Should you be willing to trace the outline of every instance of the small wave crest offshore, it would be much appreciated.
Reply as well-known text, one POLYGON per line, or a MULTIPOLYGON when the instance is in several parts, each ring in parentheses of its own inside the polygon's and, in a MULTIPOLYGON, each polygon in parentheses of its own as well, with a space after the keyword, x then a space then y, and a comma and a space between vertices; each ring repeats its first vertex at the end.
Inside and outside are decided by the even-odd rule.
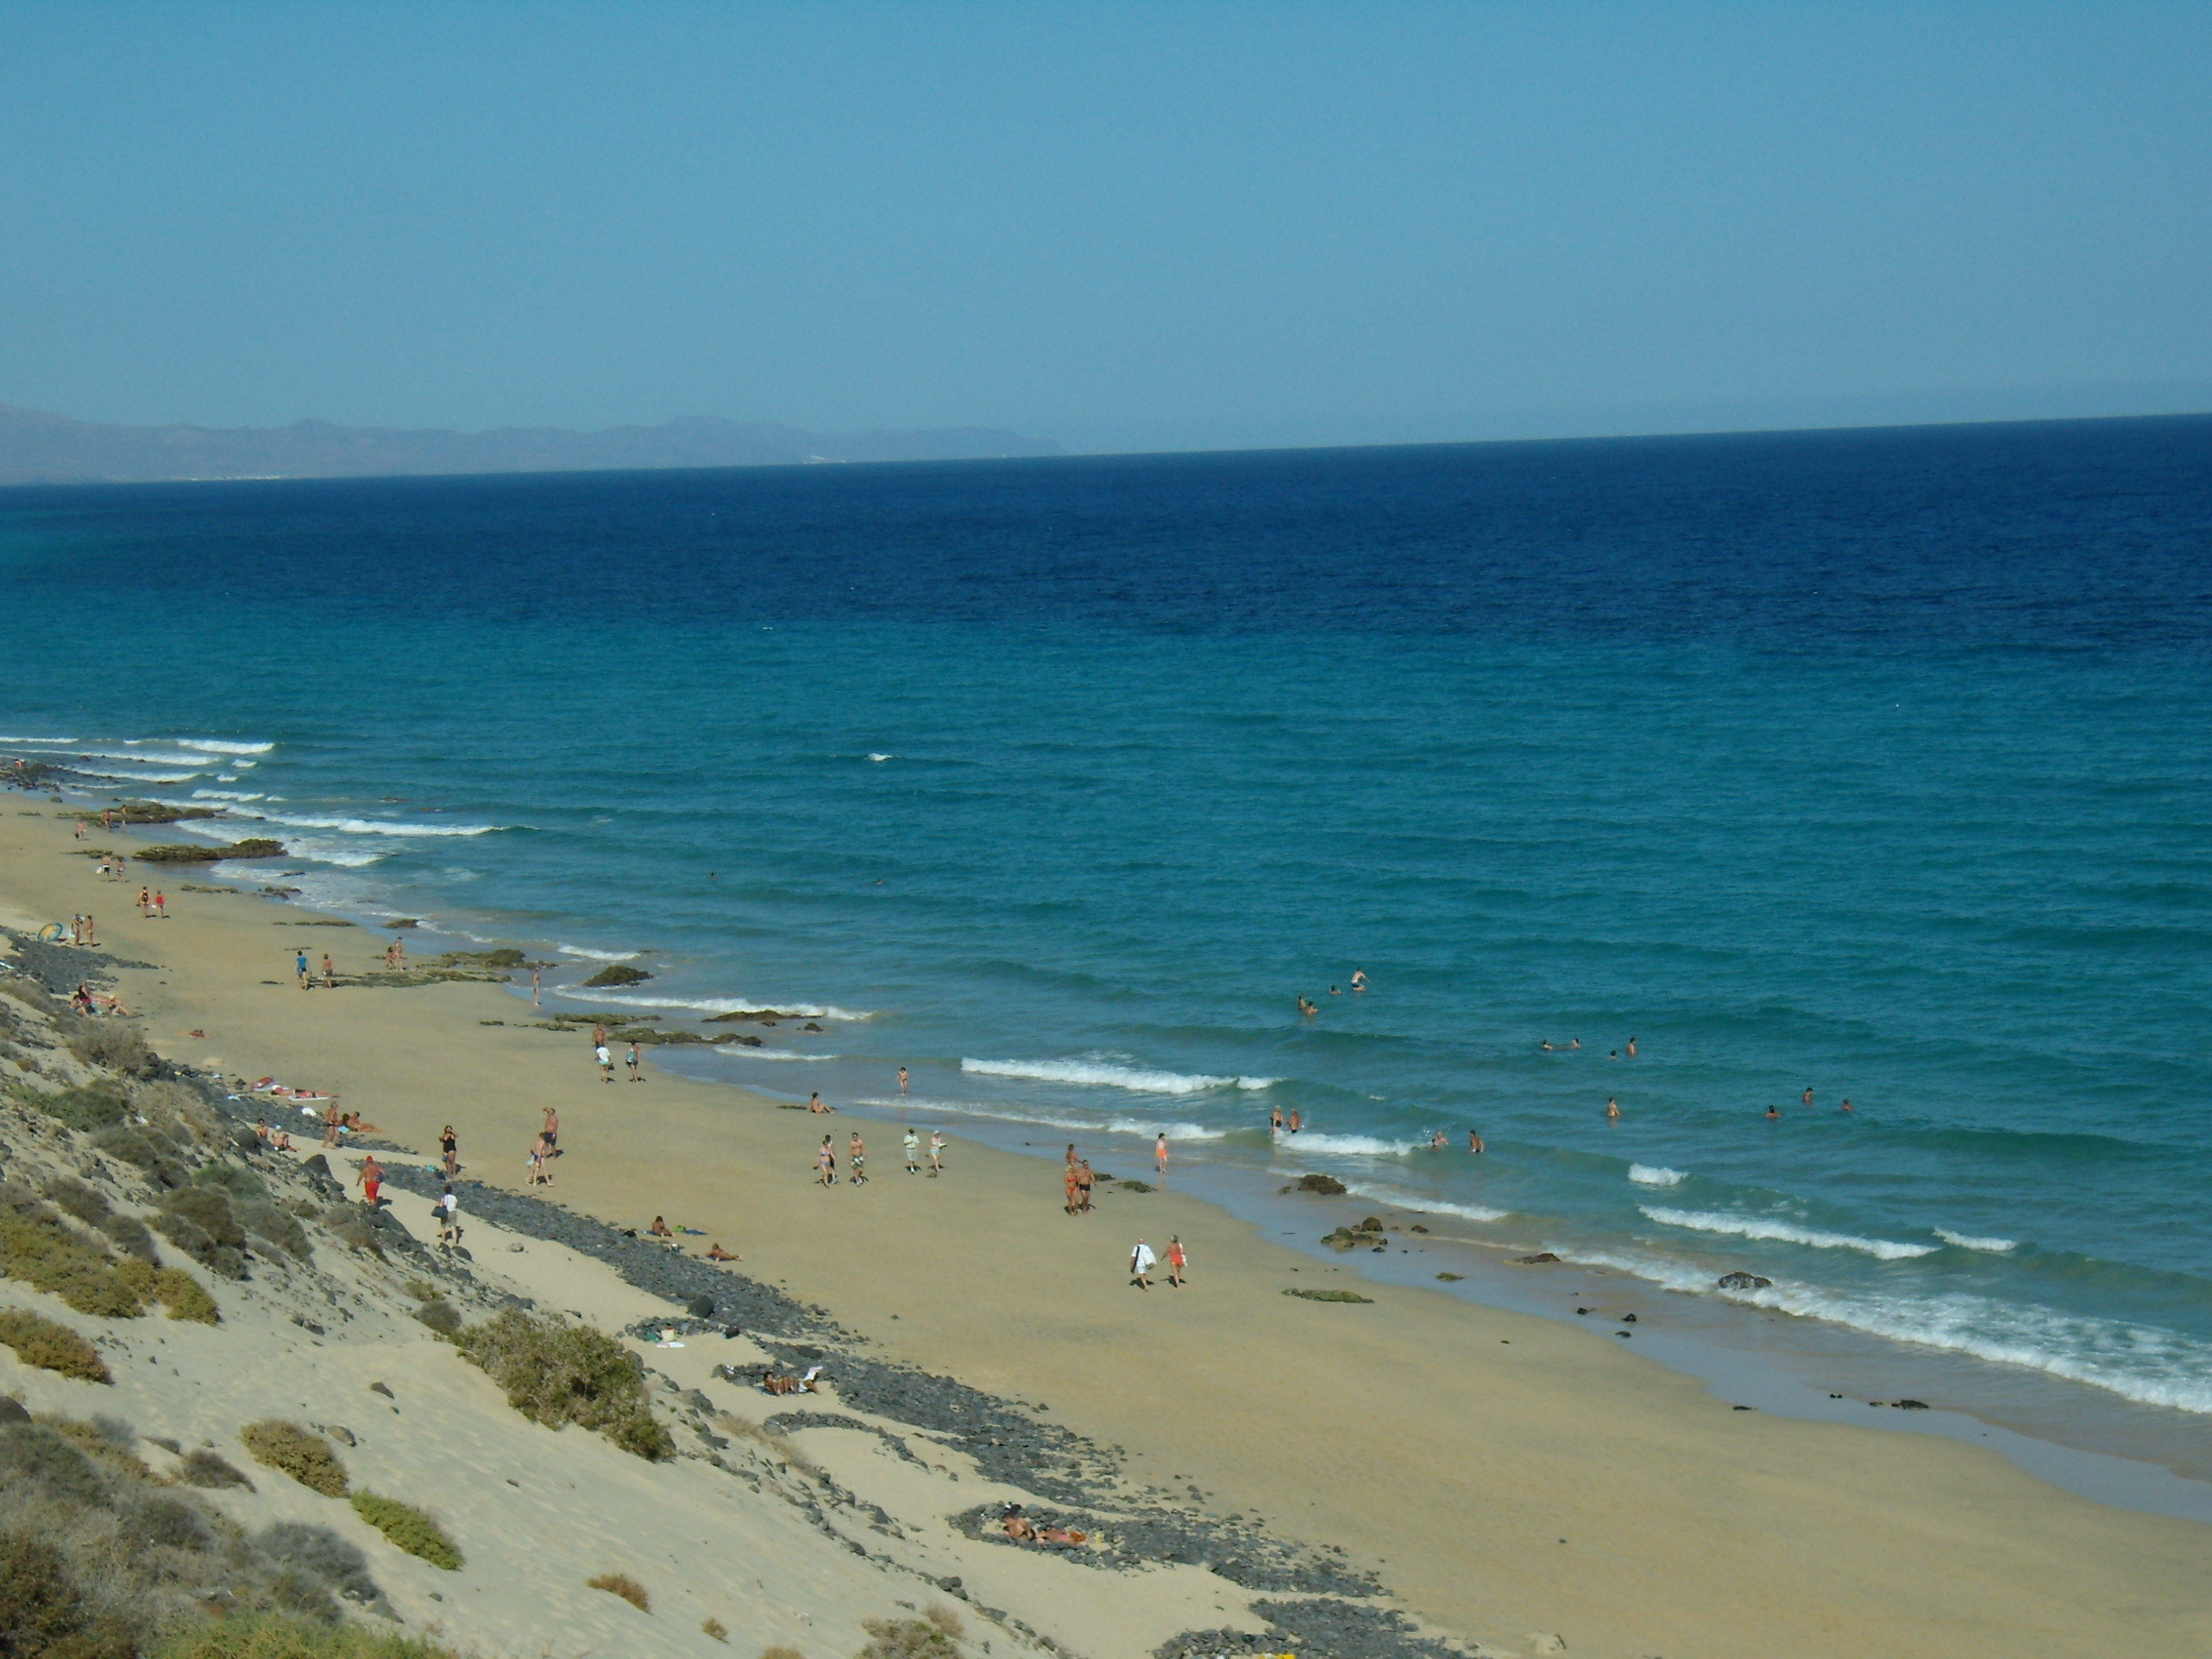
POLYGON ((1850 1249, 1883 1260, 1911 1259, 1933 1254, 1938 1247, 1863 1237, 1807 1227, 1780 1219, 1680 1210, 1653 1206, 1640 1206, 1644 1215, 1655 1222, 1690 1231, 1799 1244, 1812 1248, 1850 1249))
POLYGON ((557 953, 578 958, 605 963, 621 963, 635 959, 643 953, 639 951, 608 951, 588 947, 562 943, 556 946, 557 953))
POLYGON ((762 1003, 739 999, 719 998, 685 998, 675 996, 552 988, 549 994, 568 1001, 599 1005, 680 1009, 711 1014, 748 1013, 772 1013, 811 1018, 858 1021, 872 1018, 871 1012, 846 1010, 834 1006, 799 1003, 762 1003))
POLYGON ((1171 1143, 1224 1139, 1231 1132, 1186 1123, 1115 1116, 1104 1118, 1046 1109, 1024 1109, 991 1103, 942 1100, 919 1097, 856 1097, 854 1104, 877 1109, 919 1109, 1007 1122, 1035 1124, 1076 1133, 1116 1134, 1147 1139, 1164 1132, 1171 1143))
POLYGON ((1651 1166, 1638 1163, 1632 1164, 1627 1172, 1628 1180, 1641 1186, 1669 1187, 1680 1184, 1686 1176, 1686 1172, 1663 1166, 1651 1166))
POLYGON ((963 1057, 960 1069, 968 1073, 1017 1079, 1113 1087, 1144 1093, 1183 1095, 1234 1086, 1244 1090, 1261 1090, 1273 1086, 1276 1079, 1176 1073, 1164 1070, 1119 1065, 1099 1060, 985 1060, 963 1057))

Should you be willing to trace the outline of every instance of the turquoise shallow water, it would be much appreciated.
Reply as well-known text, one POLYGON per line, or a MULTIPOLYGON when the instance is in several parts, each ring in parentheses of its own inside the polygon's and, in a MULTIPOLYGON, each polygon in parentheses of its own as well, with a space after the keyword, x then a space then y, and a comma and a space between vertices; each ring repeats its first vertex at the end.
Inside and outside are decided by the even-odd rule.
POLYGON ((347 909, 568 948, 553 1006, 616 1006, 574 988, 594 958, 630 953, 656 977, 622 996, 673 1018, 747 1006, 820 1010, 825 1030, 690 1063, 759 1088, 883 1103, 908 1065, 915 1109, 1136 1163, 1164 1128, 1183 1159, 1334 1172, 1360 1191, 1705 1297, 1738 1267, 1775 1281, 1748 1301, 2188 1413, 2212 1412, 2212 1121, 2202 1079, 2212 1026, 2211 421, 2192 420, 1766 438, 609 477, 16 490, 0 497, 10 648, 0 665, 0 754, 64 762, 86 788, 228 804, 290 845, 288 884, 347 909), (1271 1146, 1271 1109, 1310 1126, 1271 1146))

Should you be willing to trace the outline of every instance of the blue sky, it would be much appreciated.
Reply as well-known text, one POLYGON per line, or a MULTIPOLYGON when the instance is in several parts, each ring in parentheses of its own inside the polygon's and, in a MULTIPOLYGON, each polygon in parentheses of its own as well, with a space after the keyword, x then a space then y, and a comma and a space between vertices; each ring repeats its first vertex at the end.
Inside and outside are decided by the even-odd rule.
POLYGON ((1013 427, 1085 449, 1348 442, 2212 408, 2212 6, 1806 4, 878 5, 59 5, 21 1, 0 18, 0 401, 128 422, 602 425, 699 413, 840 429, 973 423, 1013 427))

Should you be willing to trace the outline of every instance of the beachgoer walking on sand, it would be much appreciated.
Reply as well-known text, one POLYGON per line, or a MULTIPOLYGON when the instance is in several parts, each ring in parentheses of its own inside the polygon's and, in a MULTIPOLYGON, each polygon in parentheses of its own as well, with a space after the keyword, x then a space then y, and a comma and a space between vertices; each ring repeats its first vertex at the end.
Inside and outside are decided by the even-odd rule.
POLYGON ((295 972, 299 986, 303 989, 310 988, 309 967, 307 954, 303 948, 295 951, 295 972))
POLYGON ((343 1121, 337 1100, 333 1098, 325 1107, 324 1146, 335 1146, 339 1143, 339 1133, 343 1121))
POLYGON ((1064 1165, 1063 1175, 1064 1199, 1064 1213, 1073 1215, 1076 1209, 1079 1167, 1071 1160, 1064 1165))
POLYGON ((441 1223, 440 1242, 442 1246, 450 1249, 459 1245, 462 1231, 458 1221, 458 1200, 451 1186, 447 1185, 434 1207, 441 1223))
POLYGON ((851 1133, 848 1147, 848 1183, 854 1185, 866 1184, 867 1179, 865 1171, 865 1148, 860 1133, 856 1129, 851 1133))
POLYGON ((1096 1177, 1087 1160, 1079 1161, 1077 1175, 1078 1213, 1087 1214, 1091 1212, 1091 1202, 1096 1177))
POLYGON ((150 915, 151 893, 149 889, 143 886, 138 899, 138 906, 142 917, 150 915))
POLYGON ((940 1131, 933 1130, 928 1140, 929 1175, 933 1179, 942 1174, 942 1155, 947 1144, 946 1139, 940 1131))
POLYGON ((626 1051, 625 1062, 629 1071, 629 1081, 632 1083, 641 1083, 644 1080, 641 1073, 641 1056, 639 1043, 634 1038, 629 1044, 626 1051))
POLYGON ((1622 1116, 1616 1097, 1608 1097, 1606 1108, 1606 1115, 1608 1120, 1618 1120, 1622 1116))
POLYGON ((441 1135, 443 1173, 449 1180, 458 1175, 458 1139, 454 1127, 449 1123, 444 1127, 441 1135))
POLYGON ((329 953, 325 951, 322 957, 322 970, 325 988, 335 988, 335 974, 334 964, 329 953))
POLYGON ((1141 1237, 1137 1242, 1132 1255, 1130 1270, 1133 1284, 1141 1290, 1150 1291, 1149 1273, 1158 1259, 1141 1237))
POLYGON ((608 1048, 603 1041, 595 1045, 593 1051, 595 1060, 601 1071, 603 1083, 611 1084, 614 1079, 614 1062, 608 1048))
POLYGON ((595 1023, 592 1034, 592 1042, 595 1047, 604 1045, 607 1040, 607 1031, 603 1023, 595 1023))
POLYGON ((1172 1236, 1167 1252, 1170 1282, 1173 1287, 1182 1287, 1184 1273, 1188 1264, 1188 1254, 1178 1236, 1172 1236))
POLYGON ((542 971, 533 965, 532 971, 532 1001, 534 1009, 542 1007, 542 971))
POLYGON ((373 1210, 380 1206, 380 1191, 383 1178, 383 1172, 373 1153, 366 1157, 356 1176, 356 1183, 363 1188, 365 1204, 373 1210))
POLYGON ((160 890, 156 890, 154 898, 155 915, 156 919, 166 919, 166 901, 165 893, 160 890))
POLYGON ((902 1138, 905 1172, 910 1174, 919 1173, 919 1138, 915 1129, 909 1127, 905 1129, 902 1138))
POLYGON ((541 1134, 550 1157, 559 1157, 558 1143, 560 1130, 560 1122, 556 1109, 550 1107, 544 1109, 541 1134))
POLYGON ((902 1065, 897 1070, 897 1079, 900 1094, 903 1097, 908 1093, 909 1073, 907 1067, 902 1065))
POLYGON ((533 1141, 526 1159, 528 1172, 526 1185, 533 1187, 542 1184, 548 1179, 545 1170, 545 1152, 544 1140, 541 1137, 533 1141))
POLYGON ((85 820, 81 817, 76 821, 75 838, 80 841, 86 839, 87 834, 87 825, 85 820))
POLYGON ((1164 1132, 1160 1132, 1156 1139, 1155 1156, 1158 1179, 1164 1186, 1167 1181, 1170 1156, 1168 1143, 1164 1132))
POLYGON ((834 1185, 836 1182, 835 1168, 836 1163, 830 1136, 824 1134, 816 1158, 820 1184, 826 1188, 834 1185))
POLYGON ((392 966, 398 971, 404 971, 406 964, 406 950, 404 939, 395 934, 391 948, 392 966))

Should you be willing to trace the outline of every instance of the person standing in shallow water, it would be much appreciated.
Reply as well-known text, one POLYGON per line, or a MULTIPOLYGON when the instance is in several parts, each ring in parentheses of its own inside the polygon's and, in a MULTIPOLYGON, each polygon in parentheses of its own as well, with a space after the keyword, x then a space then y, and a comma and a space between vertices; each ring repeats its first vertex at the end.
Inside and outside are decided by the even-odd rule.
POLYGON ((1606 1108, 1606 1115, 1608 1120, 1619 1120, 1622 1115, 1616 1098, 1608 1097, 1606 1108))
POLYGON ((909 1073, 907 1067, 902 1065, 897 1071, 897 1079, 900 1094, 903 1097, 908 1093, 909 1073))

